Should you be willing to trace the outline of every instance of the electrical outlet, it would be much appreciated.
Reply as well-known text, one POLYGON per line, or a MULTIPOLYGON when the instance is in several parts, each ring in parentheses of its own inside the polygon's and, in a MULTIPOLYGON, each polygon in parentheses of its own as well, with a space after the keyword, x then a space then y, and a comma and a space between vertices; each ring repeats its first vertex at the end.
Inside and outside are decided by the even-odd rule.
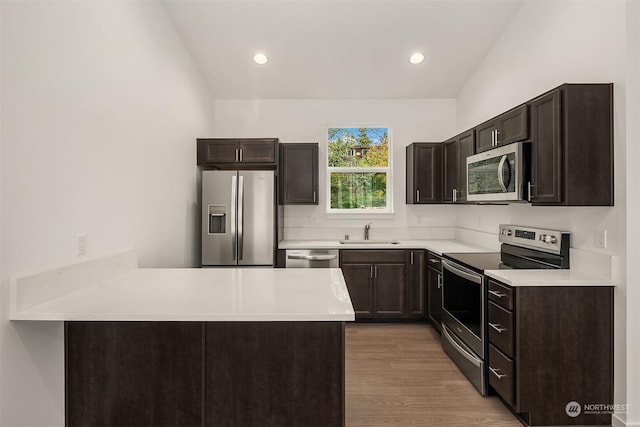
POLYGON ((77 255, 80 256, 85 255, 87 251, 87 235, 85 234, 80 234, 82 235, 77 235, 77 255))
POLYGON ((607 246, 607 230, 605 229, 597 229, 595 233, 595 246, 599 248, 606 248, 607 246))

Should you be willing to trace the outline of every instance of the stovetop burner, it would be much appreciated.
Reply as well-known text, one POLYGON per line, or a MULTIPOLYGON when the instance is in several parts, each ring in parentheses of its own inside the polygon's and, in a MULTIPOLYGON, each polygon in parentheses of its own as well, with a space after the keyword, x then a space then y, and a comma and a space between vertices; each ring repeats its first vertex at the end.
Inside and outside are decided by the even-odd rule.
POLYGON ((569 268, 569 255, 570 233, 561 231, 511 225, 500 225, 499 239, 502 244, 500 252, 482 253, 444 253, 443 257, 456 262, 479 273, 483 273, 486 270, 513 269, 554 269, 569 268))

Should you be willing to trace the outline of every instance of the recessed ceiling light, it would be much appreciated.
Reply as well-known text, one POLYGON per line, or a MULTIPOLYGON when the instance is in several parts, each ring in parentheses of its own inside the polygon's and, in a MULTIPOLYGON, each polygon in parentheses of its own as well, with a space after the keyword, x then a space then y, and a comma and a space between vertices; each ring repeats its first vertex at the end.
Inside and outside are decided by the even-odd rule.
POLYGON ((256 53, 253 58, 254 62, 260 65, 266 64, 268 61, 268 59, 265 54, 261 53, 256 53))
POLYGON ((410 63, 415 65, 421 63, 424 59, 424 55, 420 53, 413 53, 409 59, 409 61, 410 63))

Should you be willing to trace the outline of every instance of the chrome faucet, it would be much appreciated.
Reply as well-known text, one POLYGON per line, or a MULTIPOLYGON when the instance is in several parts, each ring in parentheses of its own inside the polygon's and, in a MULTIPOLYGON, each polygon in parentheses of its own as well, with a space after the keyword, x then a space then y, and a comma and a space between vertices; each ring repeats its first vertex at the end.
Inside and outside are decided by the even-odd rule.
POLYGON ((369 232, 372 223, 369 223, 365 225, 364 230, 364 240, 369 240, 369 232))

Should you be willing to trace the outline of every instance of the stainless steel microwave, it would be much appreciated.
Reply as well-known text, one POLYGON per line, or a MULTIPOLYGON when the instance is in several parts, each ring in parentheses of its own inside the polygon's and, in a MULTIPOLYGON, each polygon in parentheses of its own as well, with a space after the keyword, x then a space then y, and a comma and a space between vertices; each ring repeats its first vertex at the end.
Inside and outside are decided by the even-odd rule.
POLYGON ((529 158, 530 148, 528 142, 517 142, 467 157, 467 200, 480 202, 523 201, 527 199, 526 183, 529 175, 529 158))

